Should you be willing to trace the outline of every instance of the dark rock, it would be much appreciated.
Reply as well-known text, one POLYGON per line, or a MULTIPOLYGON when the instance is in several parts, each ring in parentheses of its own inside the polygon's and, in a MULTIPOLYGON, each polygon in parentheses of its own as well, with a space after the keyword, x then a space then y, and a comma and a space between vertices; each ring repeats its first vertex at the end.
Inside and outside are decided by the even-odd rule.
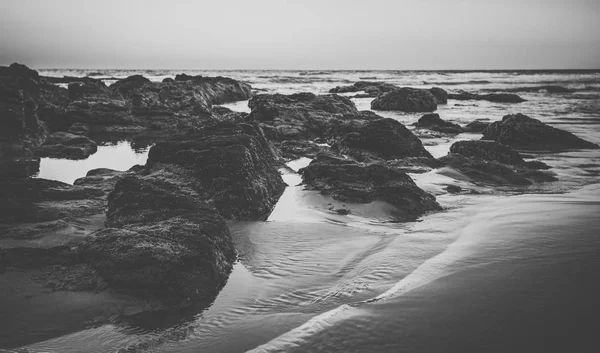
POLYGON ((138 176, 131 174, 119 180, 109 197, 107 228, 99 231, 84 240, 79 247, 79 255, 97 271, 110 288, 142 298, 161 301, 166 304, 184 307, 215 295, 226 281, 236 257, 231 236, 225 223, 216 210, 208 205, 181 178, 175 182, 138 176))
POLYGON ((299 93, 290 95, 272 94, 263 94, 252 97, 248 104, 251 109, 249 119, 259 122, 263 127, 268 138, 275 141, 288 140, 313 140, 320 137, 324 137, 326 131, 336 119, 344 119, 345 114, 356 116, 360 115, 353 102, 347 98, 336 95, 322 95, 318 96, 311 93, 299 93))
POLYGON ((174 79, 169 77, 166 78, 161 81, 164 83, 174 82, 174 79))
POLYGON ((76 135, 65 132, 56 132, 56 133, 49 135, 44 143, 38 148, 37 153, 39 157, 61 158, 72 159, 84 159, 95 153, 97 150, 97 144, 86 136, 76 135))
POLYGON ((600 148, 598 145, 584 140, 566 131, 558 129, 543 123, 540 121, 519 113, 515 115, 507 115, 503 117, 502 121, 494 122, 482 132, 484 140, 493 140, 520 150, 544 150, 557 151, 569 149, 596 149, 600 148))
POLYGON ((432 158, 428 151, 424 148, 422 143, 414 134, 398 121, 390 118, 382 118, 375 120, 349 120, 331 129, 332 148, 340 153, 349 155, 360 161, 366 161, 376 159, 396 159, 408 157, 423 157, 432 158))
POLYGON ((428 90, 434 95, 437 104, 447 104, 448 94, 448 92, 441 88, 437 87, 432 87, 432 88, 428 90))
POLYGON ((378 96, 371 103, 371 109, 376 110, 395 110, 407 112, 426 112, 433 111, 437 109, 436 97, 428 90, 403 87, 395 90, 389 91, 378 96))
POLYGON ((454 194, 455 193, 459 193, 463 190, 462 189, 460 186, 454 185, 449 185, 444 189, 450 193, 454 194))
POLYGON ((284 161, 288 161, 297 159, 303 157, 314 158, 320 153, 326 152, 330 152, 330 147, 322 144, 318 144, 314 141, 300 140, 285 140, 287 141, 274 142, 274 146, 279 150, 280 154, 284 161))
POLYGON ((463 131, 460 125, 446 121, 440 118, 439 114, 433 113, 429 113, 422 116, 414 125, 419 128, 426 128, 435 131, 452 134, 458 134, 463 131))
POLYGON ((81 123, 74 123, 69 127, 68 132, 78 135, 87 135, 90 131, 89 126, 85 124, 81 123))
POLYGON ((274 159, 268 143, 259 127, 255 125, 245 124, 223 123, 181 136, 176 136, 170 141, 159 143, 150 149, 147 164, 148 171, 158 171, 167 167, 174 168, 178 173, 194 179, 194 188, 201 198, 211 202, 223 217, 233 219, 266 219, 285 188, 285 184, 275 166, 274 159))
POLYGON ((338 86, 329 90, 329 93, 341 93, 358 92, 363 91, 366 93, 360 97, 375 97, 382 93, 397 89, 399 88, 394 85, 383 82, 360 81, 348 86, 338 86))
POLYGON ((552 85, 545 85, 543 86, 539 86, 519 87, 506 89, 505 91, 512 92, 538 92, 542 91, 548 93, 571 93, 575 91, 564 86, 552 85))
POLYGON ((459 141, 454 143, 450 148, 450 153, 454 153, 462 155, 466 157, 472 157, 492 161, 496 161, 505 164, 516 165, 520 165, 524 163, 524 161, 520 154, 515 150, 509 147, 493 141, 483 141, 459 141))
POLYGON ((305 184, 312 189, 318 190, 325 194, 329 194, 334 199, 346 202, 367 203, 377 200, 384 201, 393 205, 397 208, 397 219, 403 221, 412 221, 427 212, 441 210, 440 205, 435 201, 435 197, 421 190, 407 174, 380 164, 363 164, 321 153, 309 166, 300 170, 305 184))
POLYGON ((7 67, 5 66, 0 66, 0 76, 20 77, 24 78, 28 78, 36 80, 39 79, 39 73, 35 70, 33 70, 24 65, 16 63, 14 63, 7 67))
POLYGON ((462 128, 464 132, 476 133, 480 133, 487 128, 490 124, 490 123, 491 122, 478 119, 476 120, 471 122, 462 128))
POLYGON ((484 100, 492 102, 501 103, 518 103, 523 102, 526 100, 515 94, 503 93, 477 94, 466 92, 460 92, 458 93, 452 93, 448 94, 448 99, 461 100, 461 101, 468 100, 484 100))
POLYGON ((151 82, 150 80, 141 75, 133 75, 126 78, 119 80, 111 85, 109 89, 116 90, 124 96, 129 95, 131 91, 141 88, 144 85, 151 82))

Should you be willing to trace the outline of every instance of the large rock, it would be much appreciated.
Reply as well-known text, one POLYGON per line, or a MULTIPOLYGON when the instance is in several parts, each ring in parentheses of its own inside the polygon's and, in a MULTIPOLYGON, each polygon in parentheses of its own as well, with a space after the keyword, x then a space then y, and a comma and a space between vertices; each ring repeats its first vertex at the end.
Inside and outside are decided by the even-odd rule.
POLYGON ((299 93, 290 95, 272 94, 263 94, 252 97, 248 104, 251 109, 249 118, 260 123, 263 127, 268 138, 273 141, 294 140, 311 140, 324 137, 327 130, 336 119, 342 119, 346 116, 355 116, 360 115, 353 102, 347 98, 336 95, 315 95, 311 93, 299 93))
POLYGON ((557 151, 569 149, 598 149, 600 146, 582 139, 569 132, 552 127, 538 120, 519 113, 515 115, 507 115, 503 117, 502 121, 494 122, 482 132, 484 140, 493 140, 520 150, 544 150, 557 151))
POLYGON ((150 149, 147 164, 148 171, 155 172, 167 168, 194 180, 194 188, 201 198, 210 202, 220 213, 223 217, 231 219, 266 219, 285 188, 285 184, 275 166, 273 155, 265 138, 259 127, 255 125, 226 122, 181 136, 176 136, 170 141, 159 143, 150 149))
POLYGON ((415 220, 426 212, 440 210, 440 205, 436 202, 435 197, 421 190, 407 174, 396 169, 380 164, 363 164, 321 153, 309 166, 300 170, 304 182, 308 188, 318 190, 325 194, 330 195, 333 199, 346 202, 367 203, 377 200, 387 202, 397 208, 396 216, 398 220, 405 221, 415 220))
POLYGON ((129 174, 118 182, 109 197, 107 228, 99 231, 87 238, 79 247, 79 255, 97 271, 110 288, 141 298, 160 301, 165 304, 184 307, 199 301, 211 299, 225 283, 236 257, 231 236, 223 218, 194 191, 186 180, 178 179, 163 180, 129 174))
POLYGON ((433 93, 429 90, 404 87, 395 90, 389 91, 378 96, 371 103, 371 109, 376 110, 386 110, 410 112, 429 112, 437 109, 437 100, 433 93))
POLYGON ((422 143, 412 132, 399 122, 390 118, 382 118, 373 120, 351 120, 341 123, 330 130, 332 148, 342 154, 346 154, 360 161, 366 161, 380 159, 388 160, 409 157, 423 157, 432 158, 431 154, 424 148, 422 143))
POLYGON ((150 80, 141 75, 133 75, 126 78, 119 80, 111 85, 110 88, 112 90, 116 90, 124 96, 128 96, 132 91, 140 88, 146 84, 151 82, 150 80))
POLYGON ((65 132, 56 132, 56 133, 49 135, 44 143, 38 148, 37 153, 39 157, 61 158, 72 159, 84 159, 95 153, 97 151, 97 147, 96 143, 85 136, 76 135, 65 132))
POLYGON ((24 65, 18 63, 14 63, 7 67, 5 66, 0 66, 0 76, 17 77, 28 78, 36 80, 39 79, 39 73, 35 70, 33 70, 24 65))
POLYGON ((430 113, 422 116, 414 125, 419 128, 424 128, 439 132, 453 134, 457 134, 462 132, 463 130, 461 126, 457 124, 446 121, 440 118, 439 114, 434 113, 430 113))
POLYGON ((526 100, 515 94, 507 93, 500 93, 478 94, 466 92, 460 92, 458 93, 452 93, 448 94, 448 99, 461 100, 484 100, 492 102, 501 103, 518 103, 523 102, 526 100))
POLYGON ((477 133, 481 133, 484 130, 491 124, 489 121, 481 119, 477 119, 469 123, 462 128, 463 132, 477 133))

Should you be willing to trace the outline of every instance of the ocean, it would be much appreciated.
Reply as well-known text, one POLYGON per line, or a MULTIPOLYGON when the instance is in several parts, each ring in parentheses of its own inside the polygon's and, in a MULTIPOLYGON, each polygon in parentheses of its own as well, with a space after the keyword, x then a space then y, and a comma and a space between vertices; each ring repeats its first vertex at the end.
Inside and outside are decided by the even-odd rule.
MULTIPOLYGON (((462 352, 501 352, 596 351, 600 311, 600 217, 600 149, 551 153, 530 153, 525 157, 546 162, 559 181, 521 188, 478 186, 459 173, 443 168, 422 174, 411 174, 418 186, 435 195, 445 211, 425 215, 416 222, 395 223, 378 203, 357 206, 351 215, 337 215, 328 210, 329 199, 317 192, 304 190, 297 170, 311 161, 306 158, 291 162, 282 172, 288 186, 267 222, 229 222, 240 257, 225 287, 210 305, 196 310, 122 315, 109 324, 93 322, 94 313, 86 312, 85 305, 75 306, 69 314, 55 315, 51 310, 35 312, 44 303, 31 303, 2 336, 18 352, 462 352), (455 184, 472 193, 449 194, 444 187, 455 184)), ((451 100, 436 111, 443 118, 463 125, 478 119, 500 120, 504 115, 522 113, 600 144, 600 71, 305 71, 91 70, 38 70, 42 76, 92 76, 108 83, 138 73, 155 82, 182 72, 193 75, 224 76, 249 83, 257 93, 326 93, 332 88, 362 80, 376 81, 417 88, 441 87, 450 92, 462 90, 476 93, 515 92, 527 101, 516 104, 451 100), (555 93, 546 86, 568 87, 569 93, 555 93)), ((128 141, 100 145, 97 153, 82 161, 42 158, 38 177, 71 183, 92 168, 126 169, 145 162, 149 148, 133 148, 128 141)), ((446 155, 454 141, 480 139, 481 134, 465 133, 454 136, 418 135, 435 158, 446 155)), ((396 119, 411 129, 422 113, 376 112, 382 116, 396 119)), ((223 105, 235 111, 249 112, 246 100, 223 105)), ((372 98, 352 98, 359 110, 369 110, 372 98)), ((56 298, 56 302, 84 299, 56 298)))

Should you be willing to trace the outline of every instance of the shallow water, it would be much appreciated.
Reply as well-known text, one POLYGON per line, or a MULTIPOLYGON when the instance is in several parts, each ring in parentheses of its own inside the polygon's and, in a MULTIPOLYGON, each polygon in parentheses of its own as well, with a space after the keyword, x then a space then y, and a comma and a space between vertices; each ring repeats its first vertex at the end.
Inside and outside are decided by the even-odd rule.
MULTIPOLYGON (((600 228, 597 216, 600 204, 600 152, 596 150, 540 154, 530 156, 551 165, 560 182, 532 186, 524 196, 509 188, 491 188, 474 185, 458 173, 445 169, 411 175, 419 186, 435 195, 445 211, 428 215, 413 223, 392 223, 384 203, 356 205, 338 203, 315 192, 304 191, 297 171, 311 160, 297 160, 281 171, 288 186, 267 222, 230 222, 240 257, 227 284, 209 307, 198 313, 169 316, 169 320, 131 319, 107 325, 82 326, 41 342, 30 342, 25 349, 34 352, 113 352, 125 347, 134 352, 267 352, 288 351, 309 352, 488 351, 539 351, 552 348, 560 344, 577 339, 567 351, 580 350, 598 324, 578 326, 576 321, 600 314, 597 291, 591 284, 599 272, 600 228), (448 195, 443 188, 452 184, 481 194, 448 195), (353 212, 344 216, 333 211, 339 207, 349 207, 353 212)), ((518 93, 528 101, 518 104, 502 104, 479 101, 451 102, 436 111, 445 119, 464 124, 479 118, 497 120, 506 114, 520 112, 570 131, 593 142, 600 143, 600 99, 594 98, 600 86, 599 72, 462 72, 332 71, 308 74, 296 71, 185 71, 189 74, 220 75, 247 81, 260 92, 293 93, 307 91, 321 94, 338 85, 351 84, 361 77, 415 87, 429 87, 435 84, 450 91, 461 89, 477 92, 550 84, 562 85, 579 90, 576 94, 518 93)), ((71 182, 91 169, 101 167, 124 170, 146 161, 147 152, 136 154, 126 142, 100 148, 98 153, 83 161, 42 160, 39 177, 71 182)), ((453 141, 480 138, 480 134, 461 134, 453 137, 439 136, 421 137, 428 150, 437 158, 446 154, 453 141)), ((157 81, 176 73, 168 70, 150 72, 113 70, 100 77, 112 78, 141 73, 157 81)), ((422 114, 378 112, 382 116, 394 118, 410 127, 422 114)), ((65 72, 42 70, 41 74, 81 75, 98 70, 65 72)), ((370 109, 370 98, 352 99, 361 110, 370 109)), ((248 111, 247 101, 224 105, 236 111, 248 111)))

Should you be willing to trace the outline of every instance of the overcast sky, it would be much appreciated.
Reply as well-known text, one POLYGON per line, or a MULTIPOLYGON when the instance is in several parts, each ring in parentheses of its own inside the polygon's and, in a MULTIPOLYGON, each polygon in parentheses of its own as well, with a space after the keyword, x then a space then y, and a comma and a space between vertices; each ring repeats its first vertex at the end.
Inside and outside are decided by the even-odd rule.
POLYGON ((196 0, 0 0, 0 64, 6 65, 16 61, 37 68, 144 68, 219 69, 443 69, 600 68, 600 0, 470 0, 466 1, 436 0, 196 0))

